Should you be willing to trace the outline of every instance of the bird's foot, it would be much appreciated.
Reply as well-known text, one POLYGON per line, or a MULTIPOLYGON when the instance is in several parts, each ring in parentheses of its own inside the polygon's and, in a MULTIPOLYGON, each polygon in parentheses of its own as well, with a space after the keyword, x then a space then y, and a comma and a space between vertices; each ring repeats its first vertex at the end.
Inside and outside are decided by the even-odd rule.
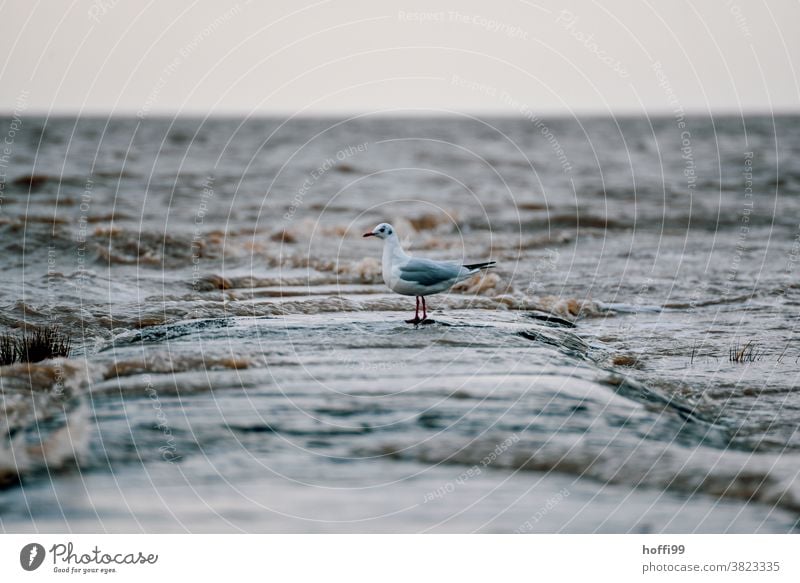
POLYGON ((435 322, 435 320, 428 318, 426 318, 418 322, 422 325, 427 325, 434 324, 435 322))
POLYGON ((404 321, 407 323, 416 325, 423 321, 420 318, 416 317, 415 318, 407 320, 404 321))

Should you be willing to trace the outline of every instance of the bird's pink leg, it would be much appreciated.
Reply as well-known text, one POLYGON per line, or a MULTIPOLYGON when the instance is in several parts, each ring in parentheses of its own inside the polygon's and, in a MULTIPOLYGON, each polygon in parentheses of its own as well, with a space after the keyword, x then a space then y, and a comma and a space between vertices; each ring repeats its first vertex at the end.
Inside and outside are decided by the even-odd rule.
POLYGON ((415 317, 414 319, 406 320, 406 323, 409 323, 416 324, 420 322, 419 314, 420 298, 419 296, 416 296, 416 304, 415 317))

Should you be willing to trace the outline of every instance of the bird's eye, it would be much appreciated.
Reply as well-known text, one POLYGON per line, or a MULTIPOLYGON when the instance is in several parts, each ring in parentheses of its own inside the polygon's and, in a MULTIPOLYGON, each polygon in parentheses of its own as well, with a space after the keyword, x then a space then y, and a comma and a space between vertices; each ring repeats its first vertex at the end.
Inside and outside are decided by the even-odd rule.
POLYGON ((385 228, 383 227, 381 227, 380 232, 385 232, 385 228))

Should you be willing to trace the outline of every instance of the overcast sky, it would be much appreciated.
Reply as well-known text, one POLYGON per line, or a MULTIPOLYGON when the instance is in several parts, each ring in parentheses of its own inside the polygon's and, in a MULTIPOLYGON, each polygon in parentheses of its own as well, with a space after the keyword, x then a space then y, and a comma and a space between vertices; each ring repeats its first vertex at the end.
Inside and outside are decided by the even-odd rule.
POLYGON ((0 10, 0 108, 6 113, 21 105, 30 113, 196 114, 317 114, 408 110, 516 113, 658 113, 680 108, 690 112, 793 111, 800 110, 800 3, 796 0, 601 1, 489 0, 345 1, 272 0, 261 2, 105 0, 56 1, 6 0, 0 10))

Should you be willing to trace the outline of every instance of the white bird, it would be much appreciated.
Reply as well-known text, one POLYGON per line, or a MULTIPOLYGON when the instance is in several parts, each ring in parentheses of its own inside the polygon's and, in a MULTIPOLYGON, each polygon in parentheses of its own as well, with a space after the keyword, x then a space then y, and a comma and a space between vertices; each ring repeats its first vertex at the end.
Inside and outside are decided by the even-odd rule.
POLYGON ((364 234, 363 237, 376 237, 384 240, 382 263, 382 273, 385 284, 393 291, 403 295, 416 296, 416 310, 414 318, 405 322, 416 324, 428 322, 425 296, 448 290, 459 282, 464 280, 484 269, 494 267, 495 261, 464 265, 453 261, 437 261, 409 256, 403 249, 394 228, 389 223, 381 223, 370 232, 364 234), (421 302, 423 313, 422 320, 418 315, 421 302))

